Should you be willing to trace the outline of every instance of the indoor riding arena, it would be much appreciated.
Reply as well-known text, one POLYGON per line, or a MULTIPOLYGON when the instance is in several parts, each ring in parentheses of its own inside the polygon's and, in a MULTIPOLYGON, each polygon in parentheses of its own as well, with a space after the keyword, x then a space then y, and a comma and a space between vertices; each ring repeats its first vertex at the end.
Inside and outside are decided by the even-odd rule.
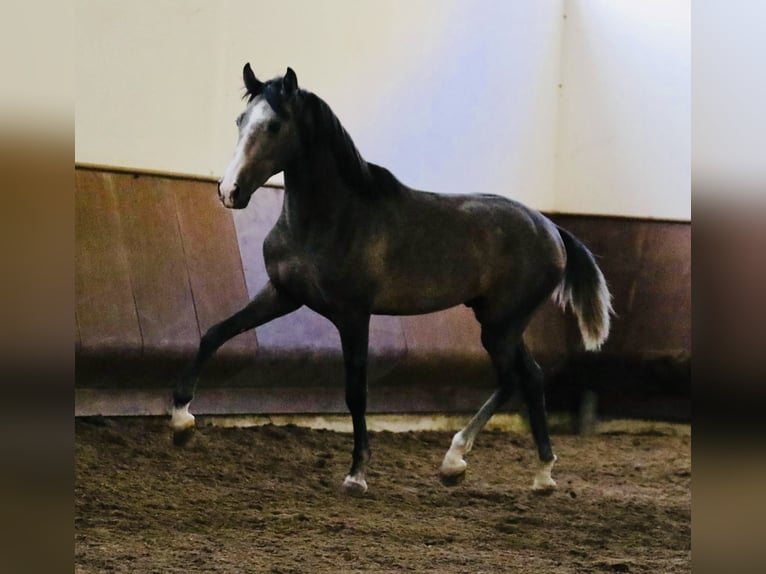
POLYGON ((602 5, 591 2, 455 2, 385 3, 164 2, 148 11, 131 5, 78 1, 76 205, 75 572, 313 573, 384 572, 490 573, 691 572, 691 219, 689 182, 689 2, 602 5), (506 264, 471 231, 475 220, 488 237, 508 237, 496 209, 515 214, 507 220, 544 222, 514 245, 502 297, 490 289, 489 270, 506 264), (554 231, 556 279, 524 316, 512 305, 550 270, 521 273, 521 257, 541 266, 543 229, 554 231), (420 198, 435 210, 486 214, 457 227, 432 225, 426 209, 410 215, 420 198), (407 224, 358 252, 358 244, 384 211, 407 224), (368 331, 349 329, 358 307, 367 306, 368 331), (327 244, 328 229, 339 231, 329 260, 311 241, 327 244), (335 188, 303 211, 298 199, 335 188), (353 295, 347 280, 374 269, 353 295), (508 305, 501 328, 494 300, 508 305), (601 285, 583 304, 582 286, 601 285), (447 291, 472 294, 445 304, 447 291), (544 404, 534 398, 535 380, 544 388, 544 404), (381 184, 381 195, 353 193, 381 184), (374 205, 370 216, 349 210, 374 205), (461 262, 472 252, 481 266, 461 262))

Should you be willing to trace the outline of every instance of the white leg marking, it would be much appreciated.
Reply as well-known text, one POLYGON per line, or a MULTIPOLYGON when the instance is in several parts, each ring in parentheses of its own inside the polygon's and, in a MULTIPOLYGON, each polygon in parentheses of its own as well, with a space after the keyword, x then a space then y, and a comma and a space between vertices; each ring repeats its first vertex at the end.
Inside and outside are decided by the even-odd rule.
POLYGON ((534 478, 532 487, 533 491, 542 493, 554 491, 556 487, 556 482, 552 479, 551 472, 554 465, 558 458, 555 454, 554 457, 550 462, 544 463, 534 478))
POLYGON ((450 477, 459 475, 465 472, 467 465, 463 457, 470 449, 470 445, 463 437, 462 430, 454 435, 451 445, 444 458, 441 467, 440 472, 442 476, 450 477))
POLYGON ((189 411, 189 402, 187 404, 179 408, 174 407, 172 413, 170 424, 173 430, 177 432, 193 427, 195 423, 195 417, 189 411))
POLYGON ((363 495, 368 489, 366 481, 363 472, 358 472, 355 474, 346 476, 343 483, 343 488, 346 493, 353 495, 363 495))

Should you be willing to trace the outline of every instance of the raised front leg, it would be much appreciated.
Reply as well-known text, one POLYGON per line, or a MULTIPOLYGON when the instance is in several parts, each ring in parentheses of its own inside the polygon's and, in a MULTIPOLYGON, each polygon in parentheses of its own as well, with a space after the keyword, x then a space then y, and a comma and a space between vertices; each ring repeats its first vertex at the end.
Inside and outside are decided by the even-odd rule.
POLYGON ((337 323, 340 333, 343 350, 346 380, 345 385, 346 403, 352 416, 354 439, 353 459, 350 471, 343 483, 344 490, 349 494, 358 495, 364 494, 367 490, 367 486, 365 478, 365 468, 370 456, 366 423, 367 389, 367 368, 369 325, 370 316, 367 316, 356 320, 337 323))
POLYGON ((211 327, 202 337, 196 356, 184 371, 174 390, 173 397, 174 404, 172 413, 171 426, 175 434, 174 441, 182 444, 188 437, 190 429, 194 427, 194 417, 189 411, 189 405, 193 397, 200 372, 205 362, 226 342, 235 336, 297 309, 301 306, 285 294, 277 290, 272 283, 268 282, 248 305, 227 319, 211 327))

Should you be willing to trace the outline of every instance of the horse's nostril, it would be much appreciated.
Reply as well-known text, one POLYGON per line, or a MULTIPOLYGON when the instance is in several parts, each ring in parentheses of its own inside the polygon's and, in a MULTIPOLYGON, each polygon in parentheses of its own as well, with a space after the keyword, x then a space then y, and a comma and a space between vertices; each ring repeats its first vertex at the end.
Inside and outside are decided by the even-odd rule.
POLYGON ((240 189, 238 185, 239 184, 234 184, 233 189, 230 195, 231 199, 235 202, 238 198, 240 189))

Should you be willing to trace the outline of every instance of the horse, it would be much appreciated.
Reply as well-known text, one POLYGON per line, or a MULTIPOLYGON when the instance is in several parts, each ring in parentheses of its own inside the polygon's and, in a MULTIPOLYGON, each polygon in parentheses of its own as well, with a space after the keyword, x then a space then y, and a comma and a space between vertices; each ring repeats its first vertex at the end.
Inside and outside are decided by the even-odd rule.
POLYGON ((424 314, 463 304, 472 310, 481 327, 481 340, 497 376, 497 388, 466 426, 455 434, 439 468, 443 483, 454 484, 463 479, 467 464, 464 457, 471 449, 478 432, 519 385, 526 406, 540 464, 532 483, 533 491, 549 492, 557 487, 551 473, 557 458, 552 449, 547 425, 542 372, 521 337, 535 311, 550 297, 575 313, 586 350, 598 350, 608 336, 612 306, 607 283, 591 252, 576 238, 537 211, 510 199, 490 194, 438 194, 409 188, 384 167, 365 161, 332 109, 319 96, 298 86, 296 73, 288 67, 285 74, 262 83, 247 63, 243 70, 246 106, 236 120, 239 135, 233 157, 217 187, 220 202, 228 209, 245 209, 255 191, 276 173, 284 173, 284 198, 280 216, 262 244, 268 281, 244 308, 209 329, 201 338, 198 351, 174 388, 170 424, 179 443, 194 426, 194 415, 188 411, 203 364, 230 338, 305 306, 331 321, 340 333, 345 377, 345 400, 353 422, 352 465, 341 486, 348 494, 361 495, 368 490, 364 472, 371 455, 366 425, 368 340, 370 316, 424 314))

